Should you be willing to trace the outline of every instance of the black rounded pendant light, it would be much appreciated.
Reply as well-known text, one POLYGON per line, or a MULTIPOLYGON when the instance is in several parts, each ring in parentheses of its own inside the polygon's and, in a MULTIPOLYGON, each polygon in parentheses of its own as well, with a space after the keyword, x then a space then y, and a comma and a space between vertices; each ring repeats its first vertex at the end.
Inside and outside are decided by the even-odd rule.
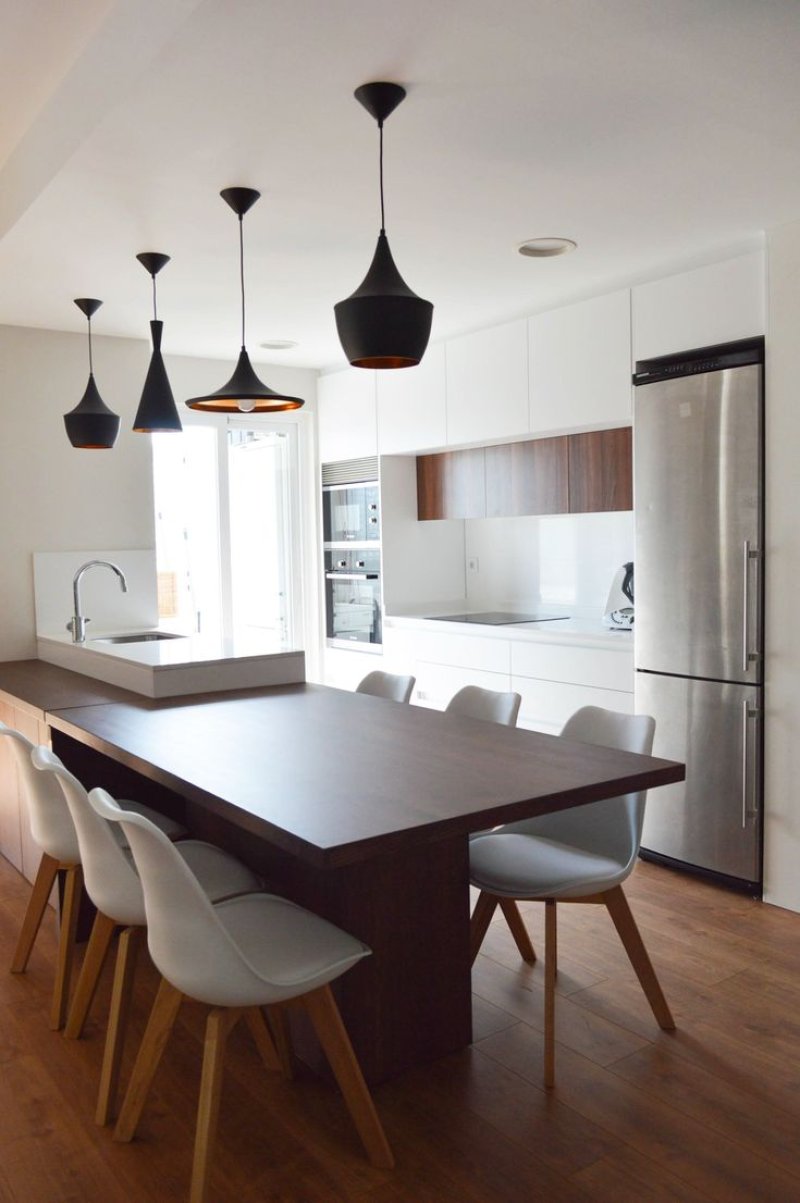
POLYGON ((89 377, 85 391, 78 405, 64 417, 66 432, 73 447, 84 449, 111 449, 114 445, 120 428, 120 417, 108 408, 102 400, 94 380, 91 333, 91 318, 103 302, 94 298, 76 298, 74 302, 87 318, 88 334, 89 377))
POLYGON ((259 198, 261 193, 253 189, 242 187, 231 187, 222 191, 220 195, 237 215, 239 220, 241 312, 242 345, 238 361, 232 377, 217 391, 208 395, 190 399, 185 403, 191 409, 212 412, 233 413, 237 412, 256 413, 274 412, 298 409, 305 403, 301 398, 273 391, 259 379, 251 365, 245 344, 245 304, 243 236, 243 217, 259 198))
POLYGON ((153 316, 150 326, 153 349, 141 397, 134 421, 133 431, 143 433, 181 432, 182 427, 161 351, 163 324, 157 317, 156 276, 171 258, 166 254, 154 252, 143 252, 135 256, 152 278, 153 316))
POLYGON ((360 86, 353 95, 379 124, 381 227, 373 259, 366 276, 354 293, 334 306, 338 335, 347 359, 353 366, 377 369, 390 369, 414 366, 422 359, 430 337, 433 309, 432 303, 417 296, 403 280, 394 262, 385 232, 383 173, 383 123, 404 98, 407 92, 401 85, 388 82, 374 82, 360 86))

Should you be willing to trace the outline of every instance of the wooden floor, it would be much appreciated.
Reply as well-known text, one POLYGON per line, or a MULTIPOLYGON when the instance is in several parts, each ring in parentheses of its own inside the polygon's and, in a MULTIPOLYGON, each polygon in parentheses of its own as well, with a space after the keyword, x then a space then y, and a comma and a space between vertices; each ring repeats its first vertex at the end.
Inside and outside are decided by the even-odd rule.
MULTIPOLYGON (((334 1088, 306 1076, 291 1084, 267 1076, 243 1029, 232 1036, 214 1177, 216 1201, 297 1203, 433 1201, 508 1203, 600 1201, 607 1203, 799 1201, 800 1197, 800 917, 642 863, 626 888, 679 1026, 674 1035, 657 1029, 605 913, 600 908, 563 906, 559 913, 560 954, 556 1090, 547 1094, 541 1085, 542 967, 522 965, 501 917, 493 923, 474 971, 475 1042, 472 1048, 376 1089, 375 1097, 398 1161, 395 1172, 374 1171, 363 1157, 334 1088)), ((42 933, 25 977, 0 972, 0 1203, 125 1203, 184 1199, 188 1190, 203 1011, 186 1006, 145 1113, 140 1140, 120 1146, 92 1120, 102 1041, 101 1023, 91 1020, 84 1041, 69 1042, 46 1027, 55 943, 51 929, 42 933)), ((0 960, 8 966, 29 886, 0 859, 0 960)), ((155 989, 153 970, 144 972, 134 1015, 138 1035, 155 989)), ((525 907, 534 941, 542 937, 542 907, 525 907)), ((104 1015, 109 982, 94 1011, 104 1015)))

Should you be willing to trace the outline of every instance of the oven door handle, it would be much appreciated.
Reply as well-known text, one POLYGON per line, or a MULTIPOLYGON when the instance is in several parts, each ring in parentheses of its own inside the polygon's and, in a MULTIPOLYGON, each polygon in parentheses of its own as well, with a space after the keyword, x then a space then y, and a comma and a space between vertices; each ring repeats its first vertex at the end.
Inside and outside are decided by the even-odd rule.
POLYGON ((326 572, 325 576, 327 580, 375 580, 379 579, 379 573, 355 573, 333 572, 326 572))

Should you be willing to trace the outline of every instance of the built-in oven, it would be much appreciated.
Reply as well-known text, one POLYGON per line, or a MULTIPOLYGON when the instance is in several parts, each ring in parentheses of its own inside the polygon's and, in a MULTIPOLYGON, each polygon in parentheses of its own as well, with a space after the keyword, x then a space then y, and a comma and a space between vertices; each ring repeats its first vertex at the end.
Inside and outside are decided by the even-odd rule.
POLYGON ((330 645, 380 651, 382 640, 380 553, 378 549, 328 549, 324 551, 327 640, 330 645))
POLYGON ((351 544, 376 543, 380 542, 379 491, 378 483, 374 480, 352 483, 324 484, 322 497, 323 505, 323 537, 325 544, 351 544))

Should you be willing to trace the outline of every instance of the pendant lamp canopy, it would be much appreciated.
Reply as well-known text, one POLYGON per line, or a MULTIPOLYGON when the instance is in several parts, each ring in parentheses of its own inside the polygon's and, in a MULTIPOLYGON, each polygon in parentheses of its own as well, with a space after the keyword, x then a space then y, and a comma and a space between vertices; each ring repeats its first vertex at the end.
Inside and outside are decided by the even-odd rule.
POLYGON ((189 399, 185 404, 191 409, 209 412, 234 413, 238 412, 270 413, 298 409, 305 403, 301 398, 274 391, 260 380, 251 365, 245 344, 245 303, 243 235, 243 217, 259 198, 261 193, 253 189, 242 187, 231 187, 223 190, 220 195, 238 216, 239 224, 241 311, 242 346, 233 375, 221 388, 212 394, 189 399))
POLYGON ((111 449, 114 445, 120 428, 120 418, 110 410, 102 400, 94 380, 91 333, 91 318, 103 302, 94 298, 76 298, 74 302, 87 318, 89 367, 89 377, 85 391, 78 405, 63 417, 69 440, 73 447, 84 449, 111 449))
POLYGON ((355 97, 378 123, 379 143, 381 226, 373 259, 366 276, 354 293, 334 306, 338 335, 347 359, 353 366, 377 369, 390 369, 414 366, 421 361, 428 343, 432 324, 433 304, 415 294, 404 281, 394 262, 385 230, 383 175, 383 123, 404 98, 407 92, 401 85, 388 82, 375 82, 361 85, 354 93, 355 97))
POLYGON ((157 317, 156 276, 171 258, 166 254, 154 252, 144 252, 135 256, 152 278, 153 306, 153 319, 150 324, 153 349, 141 397, 134 421, 133 431, 143 433, 181 432, 182 427, 161 351, 163 324, 157 317))

